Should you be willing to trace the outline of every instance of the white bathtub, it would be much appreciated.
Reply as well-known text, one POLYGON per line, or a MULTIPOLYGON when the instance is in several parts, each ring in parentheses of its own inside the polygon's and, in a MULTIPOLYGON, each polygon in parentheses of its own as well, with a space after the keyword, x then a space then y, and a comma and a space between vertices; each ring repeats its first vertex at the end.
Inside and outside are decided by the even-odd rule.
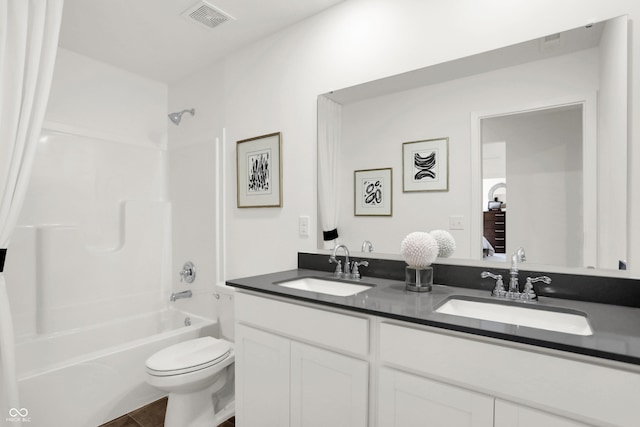
POLYGON ((66 332, 25 339, 17 343, 16 354, 17 359, 21 407, 28 409, 28 420, 22 425, 47 427, 58 425, 85 427, 97 426, 162 397, 162 393, 145 383, 145 360, 153 353, 174 343, 206 335, 219 336, 218 326, 216 322, 173 309, 116 320, 112 322, 66 332), (184 325, 187 317, 190 321, 190 326, 184 325))

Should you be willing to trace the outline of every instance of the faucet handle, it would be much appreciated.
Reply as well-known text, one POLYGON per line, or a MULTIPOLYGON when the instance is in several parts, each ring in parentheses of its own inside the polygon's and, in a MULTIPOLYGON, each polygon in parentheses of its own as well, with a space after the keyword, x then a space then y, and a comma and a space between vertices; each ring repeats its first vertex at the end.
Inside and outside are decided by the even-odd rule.
POLYGON ((193 263, 189 261, 186 261, 182 269, 179 273, 180 277, 180 282, 193 283, 194 279, 195 281, 196 271, 195 267, 193 263))
POLYGON ((529 283, 533 283, 540 282, 540 281, 546 284, 550 284, 552 280, 552 279, 547 276, 537 276, 539 277, 530 278, 532 277, 527 277, 526 282, 529 283))
POLYGON ((351 273, 351 277, 356 280, 359 280, 361 277, 358 267, 363 266, 368 267, 369 264, 367 260, 363 260, 361 261, 353 261, 353 265, 351 273))
POLYGON ((497 297, 505 297, 506 293, 502 275, 498 275, 491 273, 487 271, 481 272, 481 278, 485 278, 490 277, 496 280, 495 286, 492 291, 491 295, 497 297))
POLYGON ((551 279, 547 276, 540 276, 535 278, 527 277, 523 291, 523 298, 528 301, 531 300, 538 300, 538 296, 535 291, 533 283, 540 282, 547 284, 551 284, 551 279))
POLYGON ((342 274, 342 264, 341 260, 336 260, 333 257, 334 261, 329 260, 331 261, 329 262, 336 262, 337 264, 334 273, 335 276, 341 276, 342 274))
POLYGON ((489 277, 495 279, 495 280, 502 279, 502 275, 497 275, 487 271, 483 271, 482 273, 481 271, 481 278, 485 278, 489 277))

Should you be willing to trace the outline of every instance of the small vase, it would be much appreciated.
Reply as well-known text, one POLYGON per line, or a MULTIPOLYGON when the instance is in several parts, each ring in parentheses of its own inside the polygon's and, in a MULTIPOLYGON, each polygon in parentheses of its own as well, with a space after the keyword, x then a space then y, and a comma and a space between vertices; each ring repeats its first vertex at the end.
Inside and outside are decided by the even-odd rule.
POLYGON ((405 269, 405 276, 406 290, 416 292, 429 292, 432 290, 433 278, 433 267, 418 268, 406 267, 405 269))

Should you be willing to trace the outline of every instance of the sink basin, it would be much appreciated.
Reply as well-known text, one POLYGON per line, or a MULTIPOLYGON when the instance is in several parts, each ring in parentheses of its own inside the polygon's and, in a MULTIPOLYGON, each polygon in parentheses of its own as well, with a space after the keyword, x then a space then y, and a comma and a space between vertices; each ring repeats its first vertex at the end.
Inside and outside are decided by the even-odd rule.
POLYGON ((478 319, 559 332, 585 336, 592 335, 592 330, 585 315, 578 312, 562 311, 553 311, 534 306, 514 305, 455 298, 451 298, 434 311, 439 313, 478 319))
POLYGON ((371 285, 340 281, 321 278, 307 277, 281 282, 274 283, 277 285, 284 287, 319 293, 337 296, 349 296, 371 289, 371 285))

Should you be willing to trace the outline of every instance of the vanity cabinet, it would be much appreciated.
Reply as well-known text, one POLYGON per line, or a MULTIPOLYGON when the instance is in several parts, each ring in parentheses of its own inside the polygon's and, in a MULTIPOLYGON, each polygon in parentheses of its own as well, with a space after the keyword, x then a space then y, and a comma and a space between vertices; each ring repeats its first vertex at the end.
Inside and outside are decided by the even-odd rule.
POLYGON ((493 427, 494 413, 494 399, 488 396, 439 382, 423 377, 406 373, 398 370, 383 367, 380 371, 379 384, 378 425, 388 427, 417 427, 426 425, 466 427, 493 427))
POLYGON ((582 423, 548 413, 501 400, 496 398, 495 405, 495 422, 494 427, 538 427, 542 426, 549 427, 590 427, 586 424, 582 423))
POLYGON ((493 211, 487 211, 483 212, 484 236, 493 247, 496 253, 506 253, 506 211, 501 211, 495 210, 493 211))
POLYGON ((326 311, 240 293, 236 297, 236 417, 239 425, 246 427, 284 427, 291 426, 310 427, 341 426, 366 427, 368 422, 369 370, 368 361, 361 359, 368 355, 369 319, 326 311))
POLYGON ((290 340, 250 327, 240 325, 236 327, 236 371, 236 404, 238 425, 253 426, 276 427, 289 425, 290 379, 290 340))
POLYGON ((344 426, 367 427, 368 397, 368 363, 357 359, 334 352, 292 341, 291 354, 291 426, 319 427, 334 426, 344 426))
MULTIPOLYGON (((449 331, 382 322, 380 326, 380 359, 383 370, 397 370, 414 382, 433 389, 427 396, 442 388, 438 383, 443 382, 454 388, 459 387, 462 396, 471 396, 463 399, 482 402, 486 412, 487 400, 494 401, 495 412, 494 427, 573 427, 599 425, 614 426, 637 426, 640 419, 634 402, 640 397, 640 374, 608 366, 566 358, 560 353, 553 355, 531 350, 531 346, 507 345, 488 339, 449 331), (486 399, 475 396, 480 392, 486 399)), ((380 420, 389 413, 400 409, 395 402, 383 403, 381 397, 387 395, 390 382, 381 380, 379 412, 380 420)), ((481 417, 478 425, 470 414, 469 422, 446 425, 467 426, 485 425, 486 419, 481 417)), ((461 411, 471 414, 472 403, 467 403, 461 411)), ((414 398, 408 401, 420 406, 419 402, 414 398)))
POLYGON ((236 295, 236 417, 239 425, 245 427, 334 426, 357 427, 405 427, 429 425, 465 427, 535 427, 638 426, 637 402, 640 397, 640 371, 628 366, 563 352, 342 310, 324 309, 310 303, 297 303, 240 291, 236 295))

